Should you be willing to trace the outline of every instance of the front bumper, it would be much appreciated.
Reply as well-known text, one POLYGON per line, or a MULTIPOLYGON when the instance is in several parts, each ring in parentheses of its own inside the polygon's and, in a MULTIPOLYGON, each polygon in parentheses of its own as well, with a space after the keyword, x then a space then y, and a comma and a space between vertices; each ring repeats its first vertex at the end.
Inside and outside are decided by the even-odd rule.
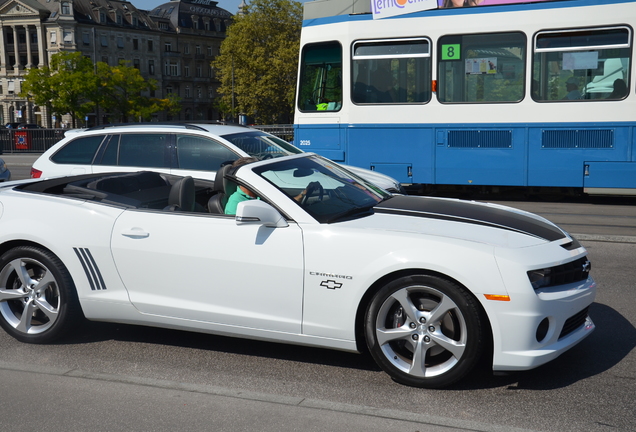
POLYGON ((513 252, 509 251, 506 258, 499 256, 497 260, 510 300, 506 302, 489 301, 482 303, 490 315, 493 332, 493 371, 527 370, 540 366, 554 359, 580 342, 594 330, 595 325, 587 313, 596 296, 596 282, 590 277, 581 281, 541 288, 535 290, 530 283, 527 272, 534 269, 547 268, 571 262, 587 255, 584 247, 569 251, 553 243, 540 246, 525 248, 513 252))

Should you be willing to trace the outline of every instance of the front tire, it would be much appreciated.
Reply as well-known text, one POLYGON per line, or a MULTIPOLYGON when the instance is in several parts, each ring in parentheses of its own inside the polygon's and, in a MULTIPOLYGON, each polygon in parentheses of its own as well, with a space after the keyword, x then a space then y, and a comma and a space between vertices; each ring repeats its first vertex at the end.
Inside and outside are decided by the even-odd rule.
POLYGON ((411 386, 427 388, 439 388, 447 386, 466 376, 479 361, 483 349, 484 327, 481 309, 466 289, 451 281, 439 277, 426 275, 414 275, 400 278, 387 284, 376 293, 369 306, 365 318, 365 336, 371 354, 380 367, 396 381, 411 386))
POLYGON ((37 247, 22 246, 11 249, 0 257, 0 324, 8 334, 20 341, 30 343, 49 343, 59 338, 71 328, 82 315, 73 282, 67 269, 55 255, 48 251, 37 247))

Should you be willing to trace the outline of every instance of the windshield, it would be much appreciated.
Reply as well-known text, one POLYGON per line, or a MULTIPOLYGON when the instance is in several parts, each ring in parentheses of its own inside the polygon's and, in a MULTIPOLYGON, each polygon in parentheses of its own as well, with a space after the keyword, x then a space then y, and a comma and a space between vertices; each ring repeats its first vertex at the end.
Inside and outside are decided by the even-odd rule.
POLYGON ((302 151, 278 137, 260 131, 252 130, 253 131, 222 135, 223 138, 229 141, 251 156, 261 159, 265 159, 278 157, 301 153, 302 151))
POLYGON ((313 217, 321 223, 329 223, 352 218, 365 216, 373 213, 373 207, 378 203, 392 197, 392 195, 354 175, 333 162, 316 155, 303 158, 296 158, 282 161, 255 168, 254 171, 274 185, 292 199, 313 217))

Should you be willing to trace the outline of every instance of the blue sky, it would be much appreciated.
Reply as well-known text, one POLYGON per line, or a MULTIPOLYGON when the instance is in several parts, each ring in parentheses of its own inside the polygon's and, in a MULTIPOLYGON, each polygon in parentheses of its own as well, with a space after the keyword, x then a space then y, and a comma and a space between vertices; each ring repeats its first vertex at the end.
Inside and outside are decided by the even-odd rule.
MULTIPOLYGON (((129 0, 133 5, 139 9, 148 10, 152 10, 157 6, 165 3, 170 0, 129 0)), ((214 0, 219 2, 217 6, 228 11, 233 14, 234 14, 238 11, 238 7, 241 3, 242 0, 214 0)), ((303 3, 309 0, 294 0, 303 3)), ((249 0, 246 0, 246 3, 249 3, 249 0)))

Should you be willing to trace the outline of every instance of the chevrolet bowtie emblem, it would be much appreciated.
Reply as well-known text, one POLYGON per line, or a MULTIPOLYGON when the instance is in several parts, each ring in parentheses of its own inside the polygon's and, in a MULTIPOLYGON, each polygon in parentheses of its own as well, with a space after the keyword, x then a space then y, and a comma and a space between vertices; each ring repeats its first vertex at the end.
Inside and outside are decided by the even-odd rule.
POLYGON ((333 290, 341 288, 342 284, 342 283, 334 281, 335 280, 327 280, 321 282, 320 286, 328 288, 333 290))

